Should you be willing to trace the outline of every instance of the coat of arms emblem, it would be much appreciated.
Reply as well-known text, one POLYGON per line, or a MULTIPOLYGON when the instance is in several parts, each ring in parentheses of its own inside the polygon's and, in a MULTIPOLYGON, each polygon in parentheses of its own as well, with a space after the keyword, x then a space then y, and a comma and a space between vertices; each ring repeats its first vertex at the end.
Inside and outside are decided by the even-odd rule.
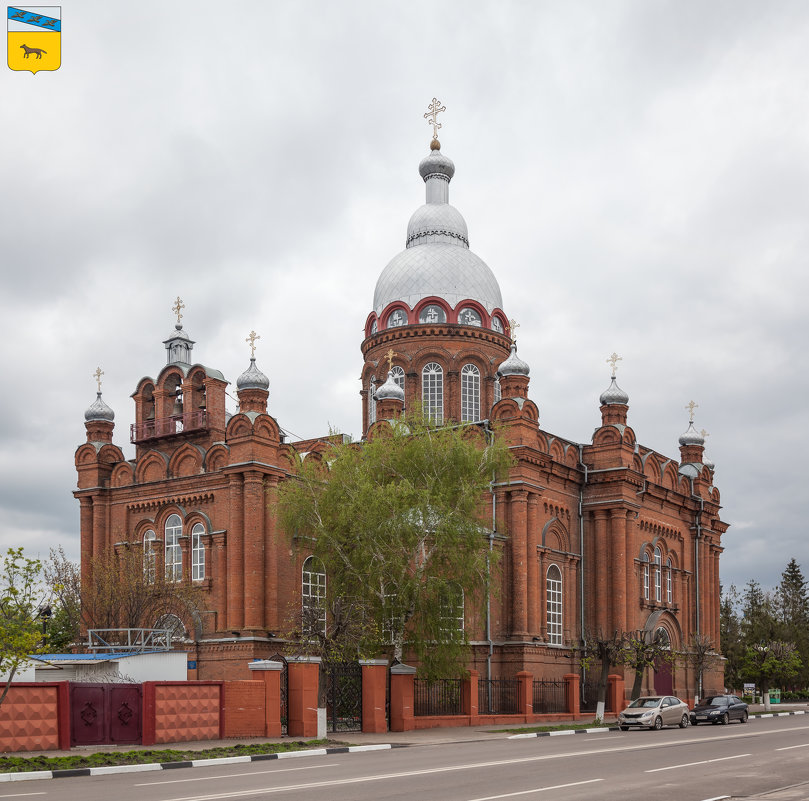
POLYGON ((7 11, 8 24, 7 43, 8 51, 7 62, 10 69, 18 71, 29 71, 33 72, 58 70, 61 63, 61 6, 38 6, 34 7, 22 6, 16 7, 8 6, 7 11))

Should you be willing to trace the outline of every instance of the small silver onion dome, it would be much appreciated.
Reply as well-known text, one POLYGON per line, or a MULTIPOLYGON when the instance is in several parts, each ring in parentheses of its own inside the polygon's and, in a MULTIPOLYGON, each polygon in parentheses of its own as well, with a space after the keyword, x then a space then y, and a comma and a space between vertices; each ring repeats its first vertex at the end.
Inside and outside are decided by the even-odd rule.
POLYGON ((376 390, 375 395, 377 400, 393 399, 404 402, 404 391, 396 382, 391 371, 389 371, 386 382, 376 390))
POLYGON ((85 419, 87 422, 94 421, 103 421, 112 422, 114 419, 114 411, 102 400, 102 393, 98 390, 96 399, 85 412, 85 419))
POLYGON ((255 363, 255 358, 250 358, 250 365, 248 369, 237 378, 237 390, 248 389, 258 389, 267 390, 269 387, 269 380, 266 375, 258 369, 255 363))
POLYGON ((514 341, 511 345, 511 351, 509 357, 499 366, 498 371, 501 376, 521 375, 526 376, 530 373, 529 365, 517 356, 517 346, 514 341))
POLYGON ((450 179, 454 176, 455 166, 452 160, 448 157, 441 153, 439 148, 431 149, 430 154, 423 159, 419 165, 419 172, 422 178, 426 181, 429 175, 442 175, 450 179))
POLYGON ((628 405, 629 399, 628 394, 619 387, 616 382, 615 376, 612 376, 610 386, 601 394, 599 399, 601 405, 621 404, 628 405))
POLYGON ((692 445, 704 445, 704 437, 694 427, 693 421, 691 421, 687 430, 679 438, 679 443, 681 446, 692 445))

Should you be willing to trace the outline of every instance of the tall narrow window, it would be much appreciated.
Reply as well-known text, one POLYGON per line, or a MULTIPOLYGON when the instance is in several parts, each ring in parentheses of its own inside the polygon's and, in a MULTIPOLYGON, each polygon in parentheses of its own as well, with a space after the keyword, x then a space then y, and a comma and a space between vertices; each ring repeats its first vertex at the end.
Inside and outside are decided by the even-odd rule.
POLYGON ((405 373, 403 368, 399 366, 393 366, 391 370, 395 383, 402 389, 403 393, 405 389, 405 373))
POLYGON ((480 420, 480 371, 474 364, 465 364, 461 370, 461 420, 464 422, 473 422, 480 420))
POLYGON ((326 575, 322 562, 316 557, 310 556, 304 561, 302 576, 302 603, 303 633, 310 636, 316 633, 326 634, 326 575))
POLYGON ((165 526, 165 559, 166 581, 180 582, 182 578, 182 554, 180 542, 180 538, 182 535, 182 521, 178 514, 171 514, 167 520, 165 526))
POLYGON ((494 402, 496 403, 502 399, 502 390, 499 376, 494 381, 494 402))
POLYGON ((440 608, 440 632, 442 641, 458 640, 462 638, 464 630, 464 596, 463 589, 457 584, 453 582, 447 582, 442 586, 439 598, 440 608))
POLYGON ((372 378, 368 386, 368 393, 367 397, 368 407, 368 426, 376 422, 376 409, 375 386, 375 380, 372 378))
POLYGON ((560 645, 563 643, 563 628, 562 578, 560 569, 555 565, 551 565, 548 569, 546 577, 546 600, 548 643, 560 645))
POLYGON ((645 600, 649 600, 650 596, 650 574, 649 555, 645 550, 642 555, 642 565, 643 587, 643 596, 645 600))
POLYGON ((662 557, 660 548, 656 547, 654 551, 654 577, 655 599, 659 603, 662 599, 662 592, 661 579, 662 557))
POLYGON ((424 414, 430 422, 439 424, 443 422, 443 371, 440 365, 436 363, 429 363, 422 369, 422 402, 424 414))
POLYGON ((156 554, 154 549, 156 537, 154 530, 147 530, 143 537, 143 561, 144 581, 148 584, 154 583, 156 576, 156 554))
POLYGON ((205 547, 203 537, 205 533, 205 528, 203 524, 198 523, 193 526, 192 531, 191 553, 192 561, 192 580, 198 581, 205 579, 205 547))
POLYGON ((668 558, 666 565, 667 569, 666 574, 666 597, 667 603, 672 604, 673 602, 672 573, 672 569, 673 567, 671 558, 668 558))

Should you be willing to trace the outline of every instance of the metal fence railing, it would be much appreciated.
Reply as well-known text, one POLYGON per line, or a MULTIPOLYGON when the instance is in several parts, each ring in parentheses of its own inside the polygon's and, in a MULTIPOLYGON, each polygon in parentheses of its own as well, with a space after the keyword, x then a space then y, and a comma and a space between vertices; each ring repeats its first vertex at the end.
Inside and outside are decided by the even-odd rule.
POLYGON ((463 714, 462 691, 462 679, 440 679, 432 681, 421 679, 415 679, 414 686, 414 716, 459 715, 463 714))
POLYGON ((520 683, 518 679, 478 679, 478 714, 519 714, 519 693, 520 683))
POLYGON ((539 714, 563 713, 567 711, 565 693, 565 680, 533 680, 533 713, 539 714))

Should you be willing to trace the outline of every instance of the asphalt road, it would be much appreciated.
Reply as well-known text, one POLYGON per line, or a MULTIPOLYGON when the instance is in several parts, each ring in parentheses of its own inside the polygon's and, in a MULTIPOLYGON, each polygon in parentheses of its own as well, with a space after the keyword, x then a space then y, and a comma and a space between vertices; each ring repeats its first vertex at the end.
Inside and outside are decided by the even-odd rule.
POLYGON ((0 784, 0 799, 87 801, 216 801, 228 799, 288 799, 292 801, 366 801, 412 799, 423 801, 484 801, 548 799, 559 801, 590 799, 653 799, 657 801, 701 801, 726 797, 744 799, 782 788, 791 788, 767 799, 809 799, 809 721, 793 717, 751 721, 747 724, 590 735, 520 739, 502 739, 321 756, 308 755, 295 759, 161 771, 0 784))

